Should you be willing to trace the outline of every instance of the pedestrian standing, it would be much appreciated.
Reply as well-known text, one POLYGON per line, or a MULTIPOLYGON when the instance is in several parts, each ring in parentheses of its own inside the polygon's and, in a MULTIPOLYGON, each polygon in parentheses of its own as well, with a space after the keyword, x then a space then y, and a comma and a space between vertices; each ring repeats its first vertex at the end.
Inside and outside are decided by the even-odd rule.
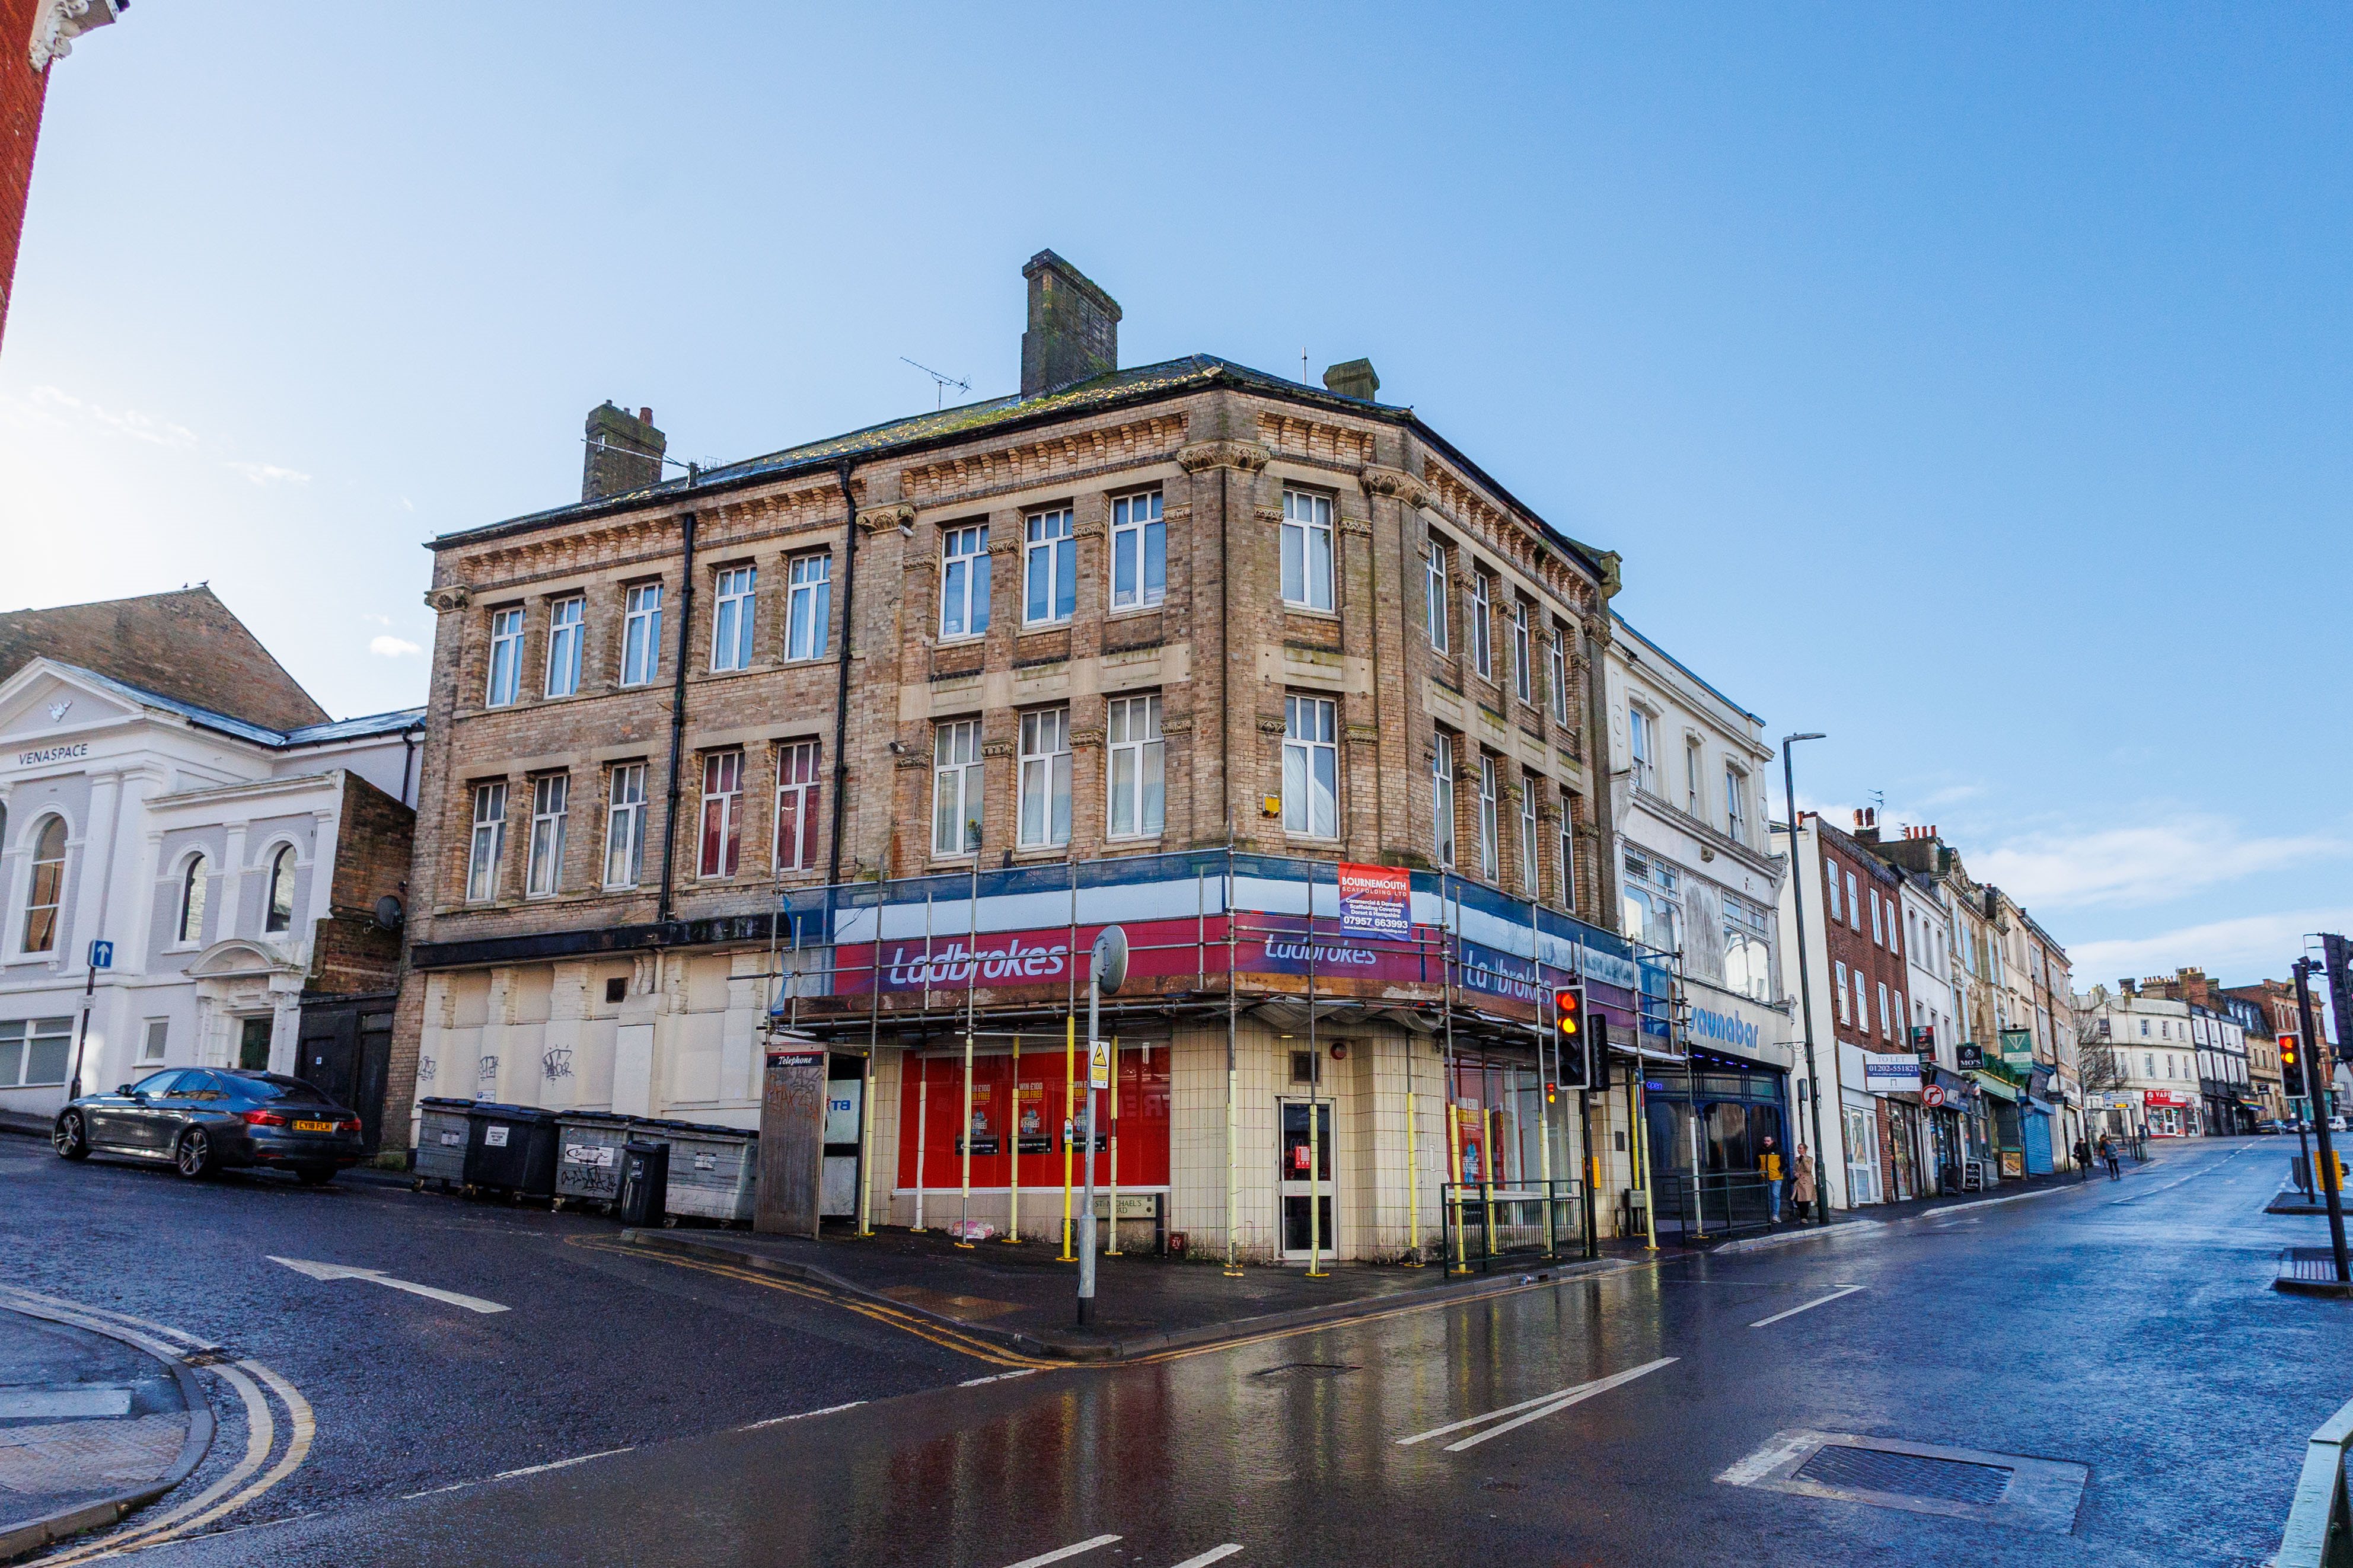
POLYGON ((2088 1173, 2091 1163, 2091 1151, 2084 1137, 2079 1136, 2074 1142, 2073 1151, 2073 1157, 2077 1169, 2084 1174, 2084 1179, 2088 1180, 2088 1173))
POLYGON ((1801 1142, 1798 1147, 1793 1163, 1793 1175, 1790 1189, 1792 1203, 1800 1219, 1810 1221, 1816 1184, 1815 1162, 1807 1145, 1801 1142))
POLYGON ((1768 1226, 1779 1225, 1784 1182, 1783 1162, 1774 1139, 1768 1135, 1763 1139, 1758 1158, 1758 1168, 1766 1183, 1768 1204, 1768 1226))
POLYGON ((2100 1141, 2099 1152, 2111 1180, 2120 1180, 2120 1159, 2117 1145, 2111 1135, 2104 1133, 2100 1141))

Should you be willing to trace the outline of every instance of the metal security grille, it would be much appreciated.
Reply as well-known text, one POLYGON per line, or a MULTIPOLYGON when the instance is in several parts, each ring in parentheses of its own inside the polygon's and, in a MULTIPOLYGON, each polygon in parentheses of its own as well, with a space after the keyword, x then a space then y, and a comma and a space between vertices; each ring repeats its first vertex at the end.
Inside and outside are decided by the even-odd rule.
POLYGON ((1999 1503, 2015 1471, 2010 1468, 1832 1443, 1820 1448, 1795 1471, 1796 1479, 1847 1491, 1871 1491, 1981 1506, 1999 1503))

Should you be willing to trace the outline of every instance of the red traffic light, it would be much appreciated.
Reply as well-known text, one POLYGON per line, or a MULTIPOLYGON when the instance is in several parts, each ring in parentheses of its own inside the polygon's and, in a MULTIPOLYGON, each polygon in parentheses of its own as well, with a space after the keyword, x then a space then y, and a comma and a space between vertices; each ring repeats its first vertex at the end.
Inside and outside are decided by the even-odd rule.
POLYGON ((1583 997, 1581 992, 1575 988, 1562 988, 1556 992, 1555 999, 1559 1034, 1565 1037, 1574 1037, 1580 1033, 1583 997))

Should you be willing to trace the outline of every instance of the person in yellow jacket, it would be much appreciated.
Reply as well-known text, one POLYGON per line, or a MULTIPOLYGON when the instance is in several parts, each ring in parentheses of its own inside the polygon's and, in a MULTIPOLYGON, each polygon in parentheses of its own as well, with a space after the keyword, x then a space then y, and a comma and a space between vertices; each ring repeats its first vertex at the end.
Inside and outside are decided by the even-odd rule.
POLYGON ((1762 1140, 1758 1159, 1758 1170, 1766 1181, 1768 1202, 1768 1225, 1778 1225, 1780 1221, 1784 1178, 1783 1160, 1774 1139, 1767 1136, 1762 1140))

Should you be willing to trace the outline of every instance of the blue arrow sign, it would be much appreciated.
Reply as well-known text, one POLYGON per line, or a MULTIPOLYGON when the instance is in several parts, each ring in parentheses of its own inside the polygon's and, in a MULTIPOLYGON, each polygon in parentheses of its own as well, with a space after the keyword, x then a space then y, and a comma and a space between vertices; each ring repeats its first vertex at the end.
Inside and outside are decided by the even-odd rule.
POLYGON ((89 957, 89 966, 95 970, 111 969, 115 945, 111 941, 94 940, 90 943, 89 957))

